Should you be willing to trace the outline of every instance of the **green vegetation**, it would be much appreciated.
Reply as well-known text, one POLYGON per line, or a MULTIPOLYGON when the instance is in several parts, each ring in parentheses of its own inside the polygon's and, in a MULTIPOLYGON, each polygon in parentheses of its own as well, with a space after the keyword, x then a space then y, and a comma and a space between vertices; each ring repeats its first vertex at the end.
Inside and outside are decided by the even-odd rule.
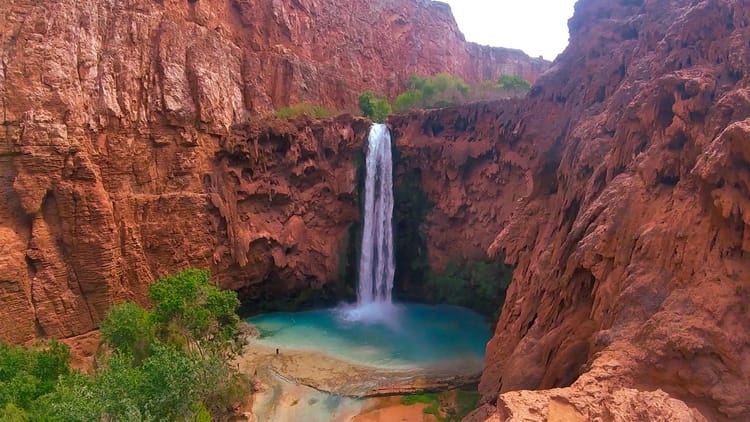
POLYGON ((478 391, 457 390, 455 398, 456 408, 456 417, 458 421, 462 419, 471 412, 478 407, 480 396, 478 391))
POLYGON ((423 77, 414 75, 410 78, 409 85, 409 90, 398 96, 395 101, 395 107, 396 111, 401 112, 416 108, 438 108, 450 106, 468 102, 470 93, 470 88, 461 78, 445 73, 441 73, 432 77, 423 77))
POLYGON ((410 158, 401 157, 396 151, 394 155, 394 165, 405 170, 399 171, 399 177, 395 180, 394 191, 394 210, 393 214, 394 236, 394 250, 396 262, 395 275, 397 294, 400 298, 408 301, 423 300, 425 294, 421 291, 426 277, 430 272, 430 266, 426 238, 426 219, 433 206, 427 195, 422 189, 422 178, 421 173, 417 166, 410 162, 410 158))
POLYGON ((503 264, 499 261, 489 261, 468 261, 464 263, 449 263, 443 272, 430 276, 425 283, 425 294, 430 301, 437 303, 443 303, 467 307, 472 309, 486 316, 491 316, 496 319, 505 299, 505 293, 512 279, 512 268, 503 264))
POLYGON ((497 84, 500 88, 511 91, 528 92, 531 88, 531 84, 527 81, 521 77, 516 75, 503 75, 498 79, 497 84))
POLYGON ((17 346, 11 346, 0 343, 0 420, 28 420, 26 410, 32 409, 39 398, 54 391, 58 378, 68 375, 70 371, 68 366, 69 356, 67 347, 61 343, 53 342, 38 350, 31 350, 17 346))
MULTIPOLYGON (((485 81, 470 87, 462 78, 445 73, 441 73, 430 77, 415 75, 410 76, 407 90, 396 97, 392 107, 395 112, 401 113, 416 109, 424 109, 441 108, 463 104, 474 101, 484 101, 502 99, 526 94, 531 89, 531 84, 520 76, 514 75, 504 75, 495 80, 485 81)), ((378 121, 382 121, 391 111, 391 105, 385 97, 377 96, 371 92, 364 92, 359 99, 360 107, 364 115, 378 121)))
POLYGON ((435 393, 424 393, 420 394, 416 394, 401 397, 401 403, 405 405, 411 405, 419 403, 429 404, 423 411, 426 414, 433 414, 440 422, 445 421, 440 411, 441 404, 439 395, 435 393))
POLYGON ((459 422, 467 415, 476 408, 479 400, 479 395, 477 391, 457 390, 440 393, 426 393, 410 395, 401 397, 401 403, 405 405, 411 405, 419 403, 423 403, 429 405, 422 410, 426 414, 434 415, 439 422, 459 422))
POLYGON ((230 363, 240 349, 239 318, 236 313, 239 302, 234 292, 221 290, 211 284, 208 272, 199 270, 187 270, 176 275, 161 278, 149 288, 149 296, 154 306, 150 311, 131 303, 114 305, 101 325, 102 340, 109 348, 108 352, 98 357, 95 374, 87 375, 69 369, 67 347, 55 342, 40 350, 0 345, 0 420, 17 421, 35 420, 44 421, 205 421, 225 419, 233 404, 244 396, 248 384, 230 363))
POLYGON ((305 115, 315 118, 322 118, 331 117, 337 114, 336 111, 332 110, 320 105, 306 103, 302 103, 281 108, 274 113, 274 117, 285 119, 305 115))
POLYGON ((395 294, 400 300, 450 304, 468 307, 489 318, 496 319, 504 301, 506 292, 512 277, 512 268, 504 265, 500 260, 474 260, 449 263, 443 272, 435 273, 430 267, 427 244, 427 218, 433 206, 427 195, 422 189, 422 176, 418 167, 394 150, 394 165, 398 170, 399 175, 394 186, 394 250, 396 262, 395 285, 395 294))
POLYGON ((392 108, 390 103, 386 97, 377 95, 370 91, 368 91, 359 95, 359 106, 364 116, 368 117, 374 121, 381 122, 385 120, 387 116, 392 113, 392 108))

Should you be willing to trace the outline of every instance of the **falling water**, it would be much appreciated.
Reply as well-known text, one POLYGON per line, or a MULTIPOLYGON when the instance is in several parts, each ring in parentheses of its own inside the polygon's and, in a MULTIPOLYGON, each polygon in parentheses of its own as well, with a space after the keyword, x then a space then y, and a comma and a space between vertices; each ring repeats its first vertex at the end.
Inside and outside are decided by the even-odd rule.
POLYGON ((365 202, 364 207, 364 224, 359 271, 358 308, 365 308, 372 305, 390 305, 392 300, 391 293, 394 275, 394 253, 393 249, 392 216, 394 203, 393 198, 391 137, 387 126, 383 124, 372 124, 369 135, 366 162, 365 202))

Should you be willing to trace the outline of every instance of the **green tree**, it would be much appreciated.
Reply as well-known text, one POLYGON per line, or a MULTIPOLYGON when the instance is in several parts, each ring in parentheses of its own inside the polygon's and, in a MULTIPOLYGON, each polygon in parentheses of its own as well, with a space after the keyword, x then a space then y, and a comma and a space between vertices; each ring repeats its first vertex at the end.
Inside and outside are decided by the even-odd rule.
POLYGON ((422 91, 414 89, 411 89, 397 96, 394 104, 394 108, 396 112, 402 112, 410 110, 421 107, 424 101, 424 95, 422 91))
POLYGON ((67 347, 59 342, 54 341, 38 350, 0 343, 0 409, 10 419, 17 419, 26 412, 33 408, 38 398, 53 391, 59 378, 69 373, 69 353, 67 347))
POLYGON ((103 342, 112 348, 133 357, 138 364, 148 357, 150 346, 154 340, 155 332, 155 327, 149 312, 143 308, 133 303, 123 303, 112 306, 109 311, 106 318, 100 325, 100 330, 103 342))
POLYGON ((191 269, 172 276, 163 277, 149 287, 149 297, 154 302, 153 319, 156 324, 157 335, 163 341, 197 351, 204 356, 210 352, 221 353, 235 353, 239 340, 239 318, 236 312, 240 304, 234 292, 221 290, 210 284, 210 277, 207 271, 191 269))
POLYGON ((397 96, 395 103, 395 109, 400 112, 420 108, 438 108, 456 105, 467 102, 471 91, 469 86, 460 77, 456 77, 446 73, 440 73, 430 77, 416 75, 412 75, 409 80, 409 90, 397 96))
POLYGON ((364 116, 365 116, 375 121, 383 122, 392 112, 392 108, 387 98, 383 96, 379 96, 370 91, 368 91, 359 95, 359 106, 364 116))
POLYGON ((234 292, 221 290, 211 284, 209 274, 200 270, 187 270, 175 275, 161 278, 149 288, 149 296, 153 303, 153 312, 134 304, 125 303, 113 306, 101 326, 103 342, 109 346, 109 353, 99 356, 96 373, 88 375, 70 370, 68 349, 55 341, 38 350, 0 344, 0 421, 89 422, 94 421, 207 421, 226 414, 233 404, 246 394, 248 384, 231 363, 240 349, 239 318, 236 313, 239 302, 234 292))
POLYGON ((521 77, 517 75, 504 75, 499 78, 497 82, 498 86, 505 90, 525 92, 529 91, 531 88, 531 83, 530 83, 521 77))

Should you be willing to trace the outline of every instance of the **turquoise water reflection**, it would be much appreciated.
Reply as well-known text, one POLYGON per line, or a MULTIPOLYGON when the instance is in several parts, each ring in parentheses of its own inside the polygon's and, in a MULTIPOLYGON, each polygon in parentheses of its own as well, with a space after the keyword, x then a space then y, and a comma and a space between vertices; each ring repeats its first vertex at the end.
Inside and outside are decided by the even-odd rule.
POLYGON ((491 335, 489 324, 481 316, 470 310, 454 306, 440 305, 434 306, 418 304, 388 304, 385 308, 361 309, 344 307, 295 313, 275 313, 262 315, 247 319, 262 332, 257 341, 268 346, 282 349, 314 350, 357 363, 386 368, 420 367, 470 361, 483 361, 485 345, 491 335))

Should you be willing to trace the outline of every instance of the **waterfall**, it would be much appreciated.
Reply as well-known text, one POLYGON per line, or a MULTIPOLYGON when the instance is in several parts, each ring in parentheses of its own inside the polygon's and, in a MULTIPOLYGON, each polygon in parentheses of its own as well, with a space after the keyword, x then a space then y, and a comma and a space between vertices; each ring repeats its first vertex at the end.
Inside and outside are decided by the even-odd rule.
POLYGON ((374 304, 391 304, 392 298, 391 294, 395 268, 393 244, 392 216, 394 203, 393 192, 392 158, 390 133, 386 125, 375 123, 370 129, 366 162, 365 200, 364 205, 364 223, 359 270, 358 305, 359 309, 374 304))

